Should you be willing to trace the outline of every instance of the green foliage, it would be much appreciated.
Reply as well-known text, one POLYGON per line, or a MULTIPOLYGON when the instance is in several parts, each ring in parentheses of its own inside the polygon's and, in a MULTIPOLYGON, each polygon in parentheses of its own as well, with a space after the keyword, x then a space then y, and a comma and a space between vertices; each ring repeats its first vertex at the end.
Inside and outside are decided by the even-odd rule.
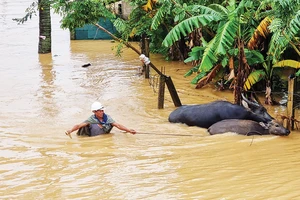
POLYGON ((32 3, 25 11, 25 13, 26 13, 24 17, 20 18, 14 18, 11 20, 18 22, 18 24, 22 24, 27 21, 29 20, 27 19, 31 19, 33 15, 36 15, 36 12, 38 8, 38 2, 36 1, 32 3))
MULTIPOLYGON (((236 49, 236 56, 239 50, 235 48, 239 37, 242 41, 244 36, 251 37, 249 33, 254 31, 253 25, 255 22, 252 18, 252 14, 254 13, 255 9, 254 5, 256 5, 258 1, 250 1, 244 0, 240 1, 230 0, 224 6, 221 4, 211 4, 207 6, 201 5, 191 5, 186 7, 186 11, 193 14, 193 15, 177 24, 168 34, 164 40, 163 45, 168 47, 174 44, 178 40, 189 34, 200 27, 202 31, 206 27, 215 34, 212 38, 207 37, 209 42, 207 43, 202 36, 202 48, 194 47, 185 62, 200 61, 200 64, 196 66, 185 74, 185 76, 191 75, 196 71, 195 68, 198 68, 197 73, 199 73, 192 81, 192 83, 197 83, 203 75, 209 73, 217 63, 221 63, 224 68, 228 65, 229 56, 234 55, 232 49, 236 49)), ((264 61, 263 56, 254 51, 249 51, 245 53, 251 64, 260 63, 264 61), (252 53, 256 53, 256 55, 251 55, 252 53)))
POLYGON ((152 31, 148 33, 150 40, 150 44, 149 46, 151 53, 157 53, 162 55, 167 58, 168 53, 169 49, 168 48, 161 45, 164 38, 167 33, 166 29, 160 28, 159 29, 153 30, 152 31))
POLYGON ((206 76, 207 73, 205 72, 200 72, 202 73, 198 73, 195 78, 192 78, 194 79, 190 82, 193 84, 197 84, 199 80, 200 80, 205 76, 206 76))
MULTIPOLYGON (((185 77, 192 75, 194 73, 198 72, 198 67, 200 66, 196 66, 194 67, 187 72, 184 76, 185 77)), ((196 81, 195 85, 197 83, 196 81)), ((206 74, 206 73, 205 72, 205 74, 206 74)))
POLYGON ((273 64, 277 63, 282 57, 281 57, 284 51, 291 46, 300 57, 299 50, 296 45, 299 45, 299 41, 295 38, 299 37, 300 29, 300 0, 264 0, 258 9, 257 14, 258 18, 268 16, 272 21, 269 27, 272 34, 270 45, 268 51, 268 60, 271 60, 273 64), (272 9, 266 9, 270 7, 272 9))
MULTIPOLYGON (((299 36, 300 22, 299 12, 300 6, 300 0, 263 0, 257 9, 256 16, 258 20, 270 19, 271 24, 266 28, 271 31, 270 37, 271 37, 267 51, 267 55, 263 64, 264 71, 264 75, 267 80, 272 80, 274 75, 274 68, 282 68, 287 66, 296 68, 300 65, 297 61, 289 60, 278 61, 282 59, 283 54, 287 48, 293 48, 299 57, 299 51, 297 46, 299 46, 299 42, 297 38, 299 36)), ((252 80, 252 82, 247 79, 247 85, 243 86, 248 89, 260 79, 253 79, 252 74, 247 78, 252 80)), ((262 30, 266 27, 258 27, 262 30)), ((268 35, 263 36, 268 38, 268 35)))
POLYGON ((112 50, 115 50, 115 54, 117 57, 121 57, 121 55, 123 52, 124 45, 123 42, 121 42, 116 45, 117 46, 112 47, 112 50))
POLYGON ((247 79, 244 85, 244 90, 247 91, 255 84, 262 80, 262 79, 266 77, 266 74, 264 70, 258 70, 251 72, 247 79))
POLYGON ((131 4, 134 5, 134 8, 130 14, 128 20, 117 19, 113 22, 118 32, 122 33, 122 39, 126 41, 134 37, 138 37, 145 36, 149 38, 150 40, 149 48, 152 53, 159 53, 165 55, 167 54, 168 50, 166 47, 162 47, 161 44, 163 39, 167 33, 167 26, 161 26, 161 24, 165 25, 164 21, 170 21, 168 15, 171 9, 170 8, 171 4, 153 5, 150 7, 154 10, 146 11, 143 9, 144 1, 131 1, 131 4))
POLYGON ((117 18, 117 19, 113 21, 113 25, 114 25, 118 33, 120 33, 119 38, 121 38, 126 41, 128 41, 128 38, 130 38, 130 34, 132 30, 129 26, 127 21, 120 18, 117 18))
POLYGON ((63 0, 53 0, 53 7, 55 11, 56 12, 62 14, 63 17, 61 27, 63 28, 67 28, 71 30, 74 30, 75 28, 82 27, 86 24, 93 24, 98 22, 101 17, 103 17, 109 19, 114 19, 115 15, 104 5, 108 1, 90 0, 83 0, 85 1, 77 0, 73 1, 63 0))
POLYGON ((215 54, 218 55, 225 55, 229 48, 230 49, 232 47, 236 37, 237 33, 238 26, 238 22, 235 20, 231 20, 227 22, 223 25, 223 26, 219 28, 216 37, 215 50, 215 54))
POLYGON ((214 45, 216 38, 215 36, 208 44, 205 49, 203 55, 202 60, 201 58, 201 63, 198 70, 200 72, 204 71, 205 72, 209 72, 212 68, 214 64, 215 63, 216 63, 218 59, 214 53, 215 47, 214 45))
POLYGON ((208 25, 214 21, 218 21, 219 18, 213 15, 197 15, 199 16, 194 16, 187 19, 181 22, 172 29, 167 35, 163 42, 163 45, 167 47, 169 47, 172 45, 181 38, 185 36, 189 33, 190 33, 196 29, 202 27, 200 26, 204 26, 208 25))
POLYGON ((299 34, 300 28, 300 10, 298 10, 295 15, 294 18, 291 19, 289 26, 289 31, 288 35, 295 35, 299 34))
POLYGON ((201 58, 203 55, 203 53, 205 48, 203 47, 195 46, 197 47, 192 48, 192 50, 188 53, 189 57, 183 61, 186 63, 194 61, 198 61, 200 57, 201 58))
POLYGON ((166 15, 170 16, 170 12, 172 8, 172 4, 168 1, 165 1, 165 4, 164 2, 158 10, 157 8, 157 11, 152 19, 151 28, 153 30, 157 30, 160 24, 164 23, 165 19, 167 19, 166 15))
POLYGON ((299 69, 300 67, 300 63, 299 61, 291 60, 283 60, 273 65, 273 67, 290 67, 295 69, 299 69))
POLYGON ((264 58, 264 57, 260 51, 254 50, 245 49, 245 54, 247 61, 248 65, 252 66, 254 65, 261 64, 265 61, 264 58))

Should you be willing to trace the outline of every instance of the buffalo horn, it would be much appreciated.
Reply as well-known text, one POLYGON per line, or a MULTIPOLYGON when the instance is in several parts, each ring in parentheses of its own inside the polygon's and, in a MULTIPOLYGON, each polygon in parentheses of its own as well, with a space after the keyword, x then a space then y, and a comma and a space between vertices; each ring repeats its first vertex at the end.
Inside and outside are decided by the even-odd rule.
POLYGON ((247 103, 257 107, 261 106, 260 105, 247 99, 242 93, 241 95, 244 101, 248 102, 247 103))

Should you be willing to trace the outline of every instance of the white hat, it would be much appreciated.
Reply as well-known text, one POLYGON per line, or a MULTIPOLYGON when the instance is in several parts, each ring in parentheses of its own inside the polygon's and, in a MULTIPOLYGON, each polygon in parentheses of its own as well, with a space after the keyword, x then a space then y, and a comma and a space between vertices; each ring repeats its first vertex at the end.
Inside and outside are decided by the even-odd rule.
POLYGON ((102 110, 104 109, 104 106, 99 102, 94 102, 91 106, 91 111, 102 110))

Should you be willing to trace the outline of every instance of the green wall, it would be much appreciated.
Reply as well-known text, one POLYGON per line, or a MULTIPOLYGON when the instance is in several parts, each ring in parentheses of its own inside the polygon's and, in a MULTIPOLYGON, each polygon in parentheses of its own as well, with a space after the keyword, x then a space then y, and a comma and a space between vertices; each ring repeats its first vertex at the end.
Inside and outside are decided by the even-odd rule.
MULTIPOLYGON (((77 40, 84 40, 103 39, 113 39, 109 35, 96 27, 96 26, 88 24, 81 28, 76 28, 75 31, 74 39, 77 40)), ((107 19, 101 18, 98 23, 104 28, 113 34, 117 33, 116 32, 116 30, 111 21, 107 19)))

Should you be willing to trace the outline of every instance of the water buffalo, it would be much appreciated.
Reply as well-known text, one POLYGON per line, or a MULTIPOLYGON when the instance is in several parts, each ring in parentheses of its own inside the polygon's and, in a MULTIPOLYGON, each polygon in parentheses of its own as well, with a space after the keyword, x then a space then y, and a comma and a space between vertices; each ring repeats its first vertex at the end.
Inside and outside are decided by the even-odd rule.
POLYGON ((232 132, 244 135, 270 135, 268 134, 283 136, 288 136, 290 133, 290 131, 282 126, 282 125, 273 120, 267 123, 257 122, 250 120, 229 119, 227 120, 223 120, 214 124, 208 128, 208 132, 212 135, 216 134, 220 134, 228 132, 232 132))
POLYGON ((243 97, 244 101, 243 102, 244 107, 236 104, 233 104, 227 101, 215 101, 211 103, 194 105, 184 105, 171 112, 168 119, 172 123, 183 123, 189 126, 196 126, 204 128, 208 128, 213 124, 222 120, 227 119, 244 119, 267 123, 273 119, 268 113, 266 109, 262 106, 256 103, 250 101, 243 97))

